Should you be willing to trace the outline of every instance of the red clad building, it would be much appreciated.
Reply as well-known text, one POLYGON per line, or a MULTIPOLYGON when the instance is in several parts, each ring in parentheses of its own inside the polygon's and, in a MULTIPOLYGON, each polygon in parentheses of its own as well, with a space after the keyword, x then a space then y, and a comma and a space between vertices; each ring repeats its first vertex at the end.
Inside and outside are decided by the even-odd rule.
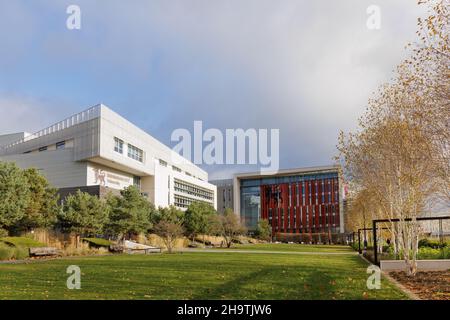
POLYGON ((272 227, 272 233, 275 238, 288 235, 304 235, 310 238, 317 237, 328 237, 334 234, 344 234, 343 191, 341 184, 340 170, 338 166, 319 167, 287 170, 282 170, 272 175, 262 175, 258 173, 237 174, 234 178, 234 212, 239 213, 246 226, 251 230, 256 228, 259 219, 266 219, 272 227))

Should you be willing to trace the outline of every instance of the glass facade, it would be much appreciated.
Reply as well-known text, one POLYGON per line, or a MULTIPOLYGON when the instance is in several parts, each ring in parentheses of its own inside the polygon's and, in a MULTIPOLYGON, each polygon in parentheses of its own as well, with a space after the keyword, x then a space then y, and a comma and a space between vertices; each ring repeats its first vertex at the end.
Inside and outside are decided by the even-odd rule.
POLYGON ((335 220, 335 205, 338 205, 339 198, 338 187, 338 171, 334 172, 295 174, 287 176, 276 176, 244 179, 240 179, 240 215, 248 230, 255 230, 259 219, 268 219, 273 232, 301 233, 306 232, 323 232, 326 227, 336 233, 338 224, 335 220), (328 186, 333 182, 333 189, 328 186))
POLYGON ((241 187, 241 193, 240 197, 241 201, 241 215, 247 228, 252 229, 256 228, 259 219, 260 211, 260 187, 259 186, 255 187, 241 187))

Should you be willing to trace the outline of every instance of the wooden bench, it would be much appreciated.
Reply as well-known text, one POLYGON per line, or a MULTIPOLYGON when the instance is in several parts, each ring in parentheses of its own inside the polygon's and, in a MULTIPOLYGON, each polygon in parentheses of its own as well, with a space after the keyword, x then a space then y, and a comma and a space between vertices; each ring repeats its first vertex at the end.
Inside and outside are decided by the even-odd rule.
POLYGON ((51 247, 32 247, 34 248, 29 248, 29 253, 30 257, 35 257, 54 256, 59 256, 60 254, 59 250, 57 248, 51 247))
POLYGON ((139 253, 144 254, 157 253, 161 253, 161 248, 157 247, 153 248, 127 248, 122 245, 111 245, 109 248, 110 252, 117 253, 126 253, 130 254, 139 253))

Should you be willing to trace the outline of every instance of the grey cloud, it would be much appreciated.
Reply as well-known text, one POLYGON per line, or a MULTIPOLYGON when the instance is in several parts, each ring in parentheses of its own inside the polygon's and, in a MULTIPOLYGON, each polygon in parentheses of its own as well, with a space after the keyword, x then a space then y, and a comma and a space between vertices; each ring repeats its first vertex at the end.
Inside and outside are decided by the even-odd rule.
MULTIPOLYGON (((82 32, 77 39, 68 38, 65 30, 54 31, 44 38, 42 49, 58 63, 64 64, 69 58, 80 63, 87 61, 95 64, 94 74, 101 80, 110 76, 111 67, 125 85, 158 76, 155 80, 168 88, 162 114, 156 125, 143 123, 140 116, 130 120, 151 130, 153 135, 169 144, 171 130, 180 127, 191 128, 194 120, 203 120, 206 127, 229 128, 279 128, 281 133, 281 166, 294 167, 330 163, 339 129, 353 129, 372 91, 391 77, 391 71, 404 55, 404 44, 414 38, 416 17, 423 11, 411 0, 379 0, 375 2, 382 8, 382 27, 380 31, 369 31, 366 27, 366 9, 373 1, 360 0, 320 1, 285 0, 209 1, 90 1, 78 1, 83 13, 82 32)), ((42 1, 42 8, 61 11, 71 1, 42 1)), ((152 108, 149 104, 148 111, 151 120, 152 108)), ((127 106, 110 106, 119 110, 127 106)), ((138 94, 146 95, 144 87, 138 94)))

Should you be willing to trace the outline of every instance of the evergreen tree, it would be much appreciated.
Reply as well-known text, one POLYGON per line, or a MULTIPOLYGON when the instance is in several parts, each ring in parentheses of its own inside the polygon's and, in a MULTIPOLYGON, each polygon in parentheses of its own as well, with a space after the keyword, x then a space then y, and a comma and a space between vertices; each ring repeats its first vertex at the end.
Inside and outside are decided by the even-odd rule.
POLYGON ((151 228, 155 213, 155 207, 148 201, 146 197, 142 196, 138 188, 134 186, 130 186, 121 191, 121 196, 109 195, 107 201, 110 211, 109 221, 106 228, 107 232, 121 239, 132 234, 146 233, 151 228))
POLYGON ((51 187, 45 177, 39 173, 38 169, 31 168, 23 171, 24 174, 27 180, 30 196, 28 204, 21 219, 17 221, 14 228, 19 231, 28 231, 37 228, 42 228, 51 227, 56 221, 56 216, 60 209, 58 202, 58 198, 57 189, 51 187))
POLYGON ((62 210, 58 215, 58 225, 63 232, 74 233, 77 237, 77 244, 79 243, 81 235, 91 236, 101 233, 108 218, 108 209, 103 202, 97 197, 79 190, 74 194, 69 196, 65 199, 62 210))
POLYGON ((22 170, 12 163, 0 162, 0 229, 5 229, 9 231, 13 228, 16 223, 24 217, 24 213, 30 202, 30 190, 28 186, 28 182, 26 177, 22 170))
POLYGON ((200 234, 204 235, 210 233, 209 226, 209 216, 213 215, 217 213, 214 208, 210 205, 204 202, 192 202, 184 214, 183 225, 184 226, 186 235, 194 241, 195 236, 200 234))

